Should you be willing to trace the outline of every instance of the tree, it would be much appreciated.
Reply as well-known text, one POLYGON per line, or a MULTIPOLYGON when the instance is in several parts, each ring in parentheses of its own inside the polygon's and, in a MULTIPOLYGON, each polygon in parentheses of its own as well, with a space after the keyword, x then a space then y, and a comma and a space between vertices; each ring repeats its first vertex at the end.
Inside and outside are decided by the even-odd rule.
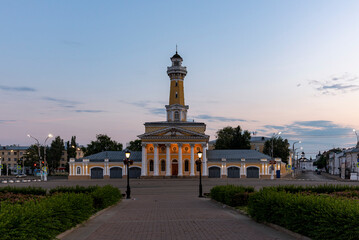
POLYGON ((121 151, 122 149, 122 144, 117 142, 113 140, 111 140, 111 138, 104 134, 100 134, 96 135, 96 141, 91 141, 91 143, 87 145, 86 149, 84 146, 82 149, 84 152, 84 156, 88 156, 94 154, 104 151, 121 151))
POLYGON ((127 148, 128 150, 133 151, 142 151, 142 141, 140 139, 136 139, 138 140, 130 141, 129 145, 130 144, 127 148))
POLYGON ((43 152, 43 147, 40 147, 40 156, 39 158, 39 150, 37 145, 31 145, 26 151, 24 158, 25 160, 24 165, 30 167, 32 170, 39 167, 40 161, 40 157, 41 159, 43 159, 43 155, 44 151, 43 152), (36 166, 33 165, 36 164, 36 166))
POLYGON ((244 132, 239 125, 235 129, 229 126, 224 128, 217 131, 217 139, 215 145, 215 149, 250 149, 250 138, 251 140, 250 132, 246 130, 244 132))
POLYGON ((266 141, 264 147, 263 153, 264 153, 275 158, 281 158, 282 161, 286 163, 287 163, 290 152, 289 148, 290 146, 287 139, 284 139, 280 137, 272 137, 272 138, 266 141), (273 157, 272 154, 272 144, 273 146, 273 157))
POLYGON ((69 161, 71 157, 72 158, 76 158, 76 151, 78 144, 76 142, 76 136, 72 136, 71 138, 71 142, 69 141, 66 142, 67 158, 68 158, 67 161, 69 161))
POLYGON ((64 143, 63 139, 60 138, 60 136, 58 136, 52 141, 49 151, 48 149, 47 165, 48 163, 49 172, 54 172, 54 170, 60 166, 60 161, 63 155, 64 147, 64 143))

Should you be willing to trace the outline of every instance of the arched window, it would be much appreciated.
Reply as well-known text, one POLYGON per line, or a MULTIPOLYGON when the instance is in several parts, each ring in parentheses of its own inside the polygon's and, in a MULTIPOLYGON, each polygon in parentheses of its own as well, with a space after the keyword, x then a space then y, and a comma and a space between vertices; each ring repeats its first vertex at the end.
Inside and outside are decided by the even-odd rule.
POLYGON ((178 93, 176 91, 175 97, 178 98, 178 93))
POLYGON ((174 114, 175 121, 179 121, 180 120, 179 113, 177 110, 174 114))
POLYGON ((77 167, 77 174, 80 175, 81 173, 81 167, 77 167))
POLYGON ((154 171, 154 161, 152 160, 150 160, 149 165, 149 169, 150 171, 154 171))
POLYGON ((188 172, 189 170, 189 161, 187 160, 185 160, 185 171, 188 172))
POLYGON ((175 85, 177 88, 178 84, 178 81, 176 81, 175 85))
POLYGON ((166 165, 165 160, 161 160, 161 171, 165 171, 166 169, 166 165))

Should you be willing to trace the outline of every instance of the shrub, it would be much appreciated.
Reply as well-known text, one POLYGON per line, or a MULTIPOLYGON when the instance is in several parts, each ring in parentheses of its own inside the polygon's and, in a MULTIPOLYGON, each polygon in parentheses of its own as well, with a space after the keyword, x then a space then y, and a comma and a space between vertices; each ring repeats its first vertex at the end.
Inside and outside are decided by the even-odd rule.
POLYGON ((26 239, 53 239, 58 234, 89 218, 93 212, 92 201, 91 196, 83 194, 77 194, 72 193, 68 194, 60 194, 49 197, 41 201, 32 201, 26 202, 22 205, 18 204, 1 203, 0 220, 0 225, 1 239, 7 240, 26 239))
POLYGON ((223 186, 216 186, 211 189, 210 194, 211 198, 217 201, 234 207, 237 206, 243 206, 247 204, 248 197, 249 193, 255 192, 253 187, 238 186, 230 185, 225 185, 223 186))
POLYGON ((99 188, 98 188, 91 193, 91 195, 93 199, 93 204, 95 209, 103 209, 116 203, 122 198, 122 195, 119 189, 114 187, 110 185, 106 185, 106 186, 99 188))
POLYGON ((98 186, 90 186, 86 187, 77 185, 74 187, 59 186, 50 190, 50 194, 59 193, 91 193, 100 187, 98 186))
POLYGON ((47 190, 40 187, 17 187, 8 186, 0 188, 0 193, 13 193, 17 194, 34 195, 40 195, 44 196, 47 194, 47 190))
POLYGON ((359 203, 353 200, 347 199, 334 198, 326 196, 321 196, 305 195, 298 193, 293 194, 283 191, 277 191, 272 188, 265 188, 258 192, 253 194, 249 199, 248 208, 249 214, 258 221, 274 223, 296 232, 307 236, 313 239, 357 239, 359 232, 359 203))

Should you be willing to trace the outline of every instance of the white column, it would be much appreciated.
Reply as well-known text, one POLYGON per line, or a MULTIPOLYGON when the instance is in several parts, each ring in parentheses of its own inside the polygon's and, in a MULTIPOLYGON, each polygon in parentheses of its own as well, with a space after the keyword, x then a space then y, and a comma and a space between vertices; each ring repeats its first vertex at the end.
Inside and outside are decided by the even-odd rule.
POLYGON ((143 143, 142 146, 142 163, 141 176, 147 176, 147 159, 146 144, 143 143))
POLYGON ((166 176, 170 176, 171 175, 170 170, 170 148, 171 144, 166 144, 166 176))
POLYGON ((194 144, 190 144, 191 152, 190 169, 191 167, 190 172, 190 176, 195 176, 195 172, 194 171, 195 167, 194 164, 195 166, 194 161, 194 144))
POLYGON ((178 145, 178 176, 183 176, 183 169, 182 154, 182 145, 180 142, 178 145))
POLYGON ((203 150, 203 165, 202 163, 203 167, 203 176, 207 176, 208 175, 207 160, 206 152, 207 150, 207 144, 204 144, 203 147, 202 152, 203 150))
POLYGON ((69 163, 69 176, 72 176, 72 163, 69 163))
POLYGON ((261 168, 262 172, 262 175, 264 175, 264 163, 260 164, 262 165, 262 170, 261 168))
POLYGON ((243 166, 243 175, 246 176, 246 167, 244 163, 243 166))
POLYGON ((158 152, 158 144, 154 144, 154 176, 159 176, 159 167, 158 152))
POLYGON ((83 161, 82 164, 82 169, 81 174, 84 175, 85 175, 85 165, 83 161))
POLYGON ((123 163, 122 172, 122 176, 128 175, 127 174, 126 169, 126 165, 124 164, 123 163))

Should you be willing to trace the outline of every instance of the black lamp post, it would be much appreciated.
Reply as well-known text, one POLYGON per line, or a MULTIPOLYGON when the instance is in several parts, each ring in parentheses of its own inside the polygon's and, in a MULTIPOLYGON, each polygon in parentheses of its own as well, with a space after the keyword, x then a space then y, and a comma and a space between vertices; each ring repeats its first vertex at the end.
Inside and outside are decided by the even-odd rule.
POLYGON ((201 164, 202 166, 202 160, 201 162, 202 154, 204 154, 200 151, 196 154, 198 154, 198 158, 200 158, 196 161, 197 167, 198 165, 200 175, 199 176, 199 196, 197 197, 203 197, 202 192, 202 179, 201 181, 202 173, 202 169, 201 164))
POLYGON ((127 170, 127 183, 126 198, 128 199, 132 198, 130 197, 131 191, 129 183, 129 166, 133 164, 133 160, 131 160, 129 159, 131 154, 132 153, 128 150, 126 150, 125 155, 126 158, 123 161, 126 166, 127 170))

